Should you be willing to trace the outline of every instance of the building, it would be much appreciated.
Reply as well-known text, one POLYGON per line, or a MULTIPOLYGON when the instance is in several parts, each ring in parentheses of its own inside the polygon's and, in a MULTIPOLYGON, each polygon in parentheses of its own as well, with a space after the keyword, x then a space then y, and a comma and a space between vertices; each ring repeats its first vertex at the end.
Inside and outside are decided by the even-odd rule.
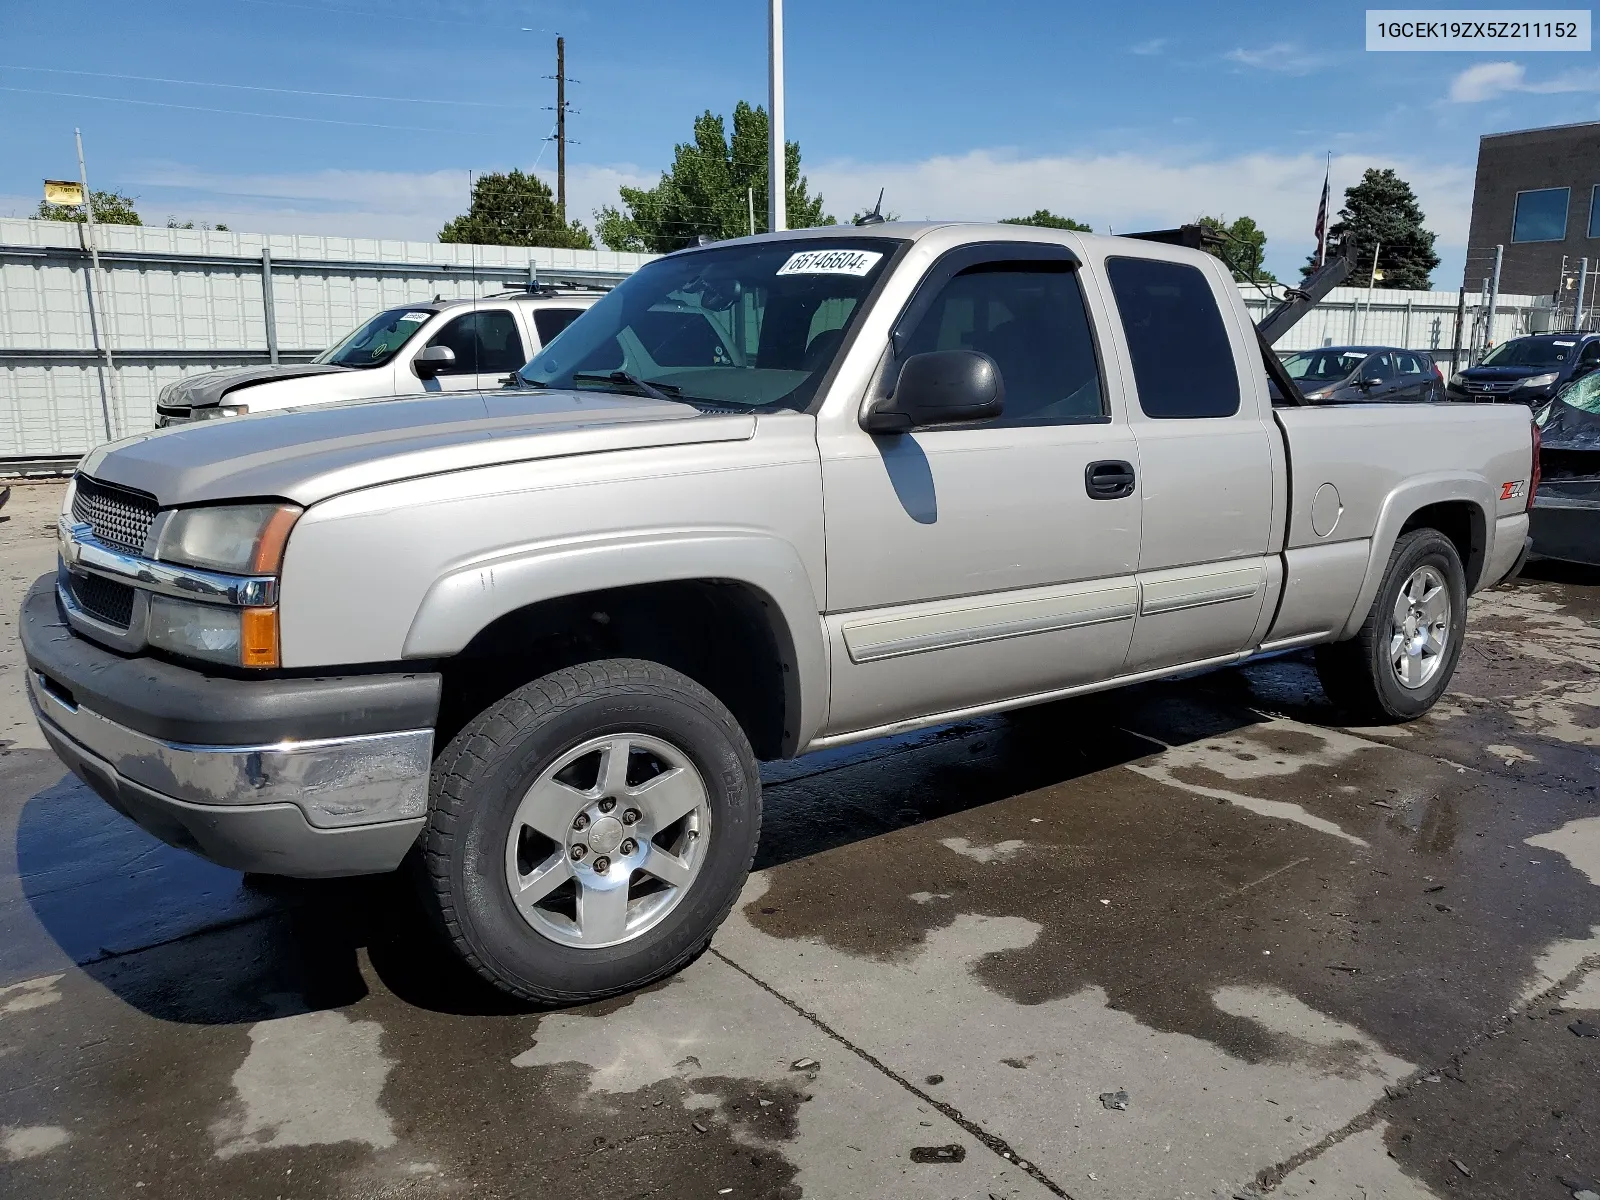
POLYGON ((1500 285, 1502 293, 1553 295, 1561 284, 1564 264, 1570 289, 1583 259, 1588 258, 1591 282, 1600 267, 1600 121, 1485 135, 1480 140, 1464 284, 1470 293, 1478 291, 1492 271, 1496 244, 1504 247, 1500 285))

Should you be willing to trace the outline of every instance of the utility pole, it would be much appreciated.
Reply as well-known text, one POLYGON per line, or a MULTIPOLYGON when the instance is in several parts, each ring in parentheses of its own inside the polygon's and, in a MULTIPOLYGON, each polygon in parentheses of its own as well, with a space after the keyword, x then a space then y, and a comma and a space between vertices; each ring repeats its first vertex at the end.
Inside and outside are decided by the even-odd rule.
POLYGON ((769 231, 776 232, 786 230, 786 163, 784 119, 782 0, 769 0, 769 231))
POLYGON ((102 392, 104 426, 108 442, 115 438, 112 408, 121 409, 119 390, 111 346, 111 331, 98 254, 96 230, 92 206, 92 196, 87 179, 81 131, 75 128, 75 138, 80 170, 80 180, 87 238, 93 276, 92 291, 98 294, 102 331, 102 346, 106 369, 110 403, 102 392))
POLYGON ((557 203, 559 218, 564 229, 567 224, 566 205, 566 136, 565 127, 566 109, 565 94, 564 37, 558 36, 556 40, 557 56, 556 91, 556 113, 557 171, 558 178, 557 203))

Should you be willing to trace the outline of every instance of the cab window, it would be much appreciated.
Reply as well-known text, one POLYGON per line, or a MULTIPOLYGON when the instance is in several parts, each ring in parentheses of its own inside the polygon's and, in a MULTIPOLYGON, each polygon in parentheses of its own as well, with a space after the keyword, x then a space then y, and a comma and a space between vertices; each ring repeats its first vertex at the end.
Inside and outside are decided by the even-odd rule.
POLYGON ((1077 276, 1065 263, 1001 261, 968 268, 947 282, 917 323, 906 344, 904 356, 933 351, 974 350, 991 357, 999 368, 1005 396, 1003 415, 990 425, 1026 425, 1072 423, 1102 418, 1105 410, 1097 358, 1077 276))

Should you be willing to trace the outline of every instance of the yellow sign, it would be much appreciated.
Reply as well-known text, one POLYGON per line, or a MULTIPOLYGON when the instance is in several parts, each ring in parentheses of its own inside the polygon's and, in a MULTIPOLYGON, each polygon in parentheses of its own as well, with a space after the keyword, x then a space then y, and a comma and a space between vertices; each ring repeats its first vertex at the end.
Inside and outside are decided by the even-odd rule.
POLYGON ((44 198, 47 203, 62 205, 81 206, 83 202, 83 192, 80 183, 72 181, 48 180, 44 180, 44 198))

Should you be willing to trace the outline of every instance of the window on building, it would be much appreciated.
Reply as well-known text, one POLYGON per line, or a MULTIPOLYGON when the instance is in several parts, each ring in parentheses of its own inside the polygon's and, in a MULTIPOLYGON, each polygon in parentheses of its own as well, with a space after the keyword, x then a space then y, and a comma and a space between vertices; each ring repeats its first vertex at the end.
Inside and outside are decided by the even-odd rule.
POLYGON ((1591 208, 1588 227, 1588 238, 1600 238, 1600 185, 1595 185, 1592 190, 1591 201, 1591 208))
POLYGON ((1517 193, 1512 236, 1512 242, 1560 241, 1565 240, 1570 188, 1548 188, 1517 193))

